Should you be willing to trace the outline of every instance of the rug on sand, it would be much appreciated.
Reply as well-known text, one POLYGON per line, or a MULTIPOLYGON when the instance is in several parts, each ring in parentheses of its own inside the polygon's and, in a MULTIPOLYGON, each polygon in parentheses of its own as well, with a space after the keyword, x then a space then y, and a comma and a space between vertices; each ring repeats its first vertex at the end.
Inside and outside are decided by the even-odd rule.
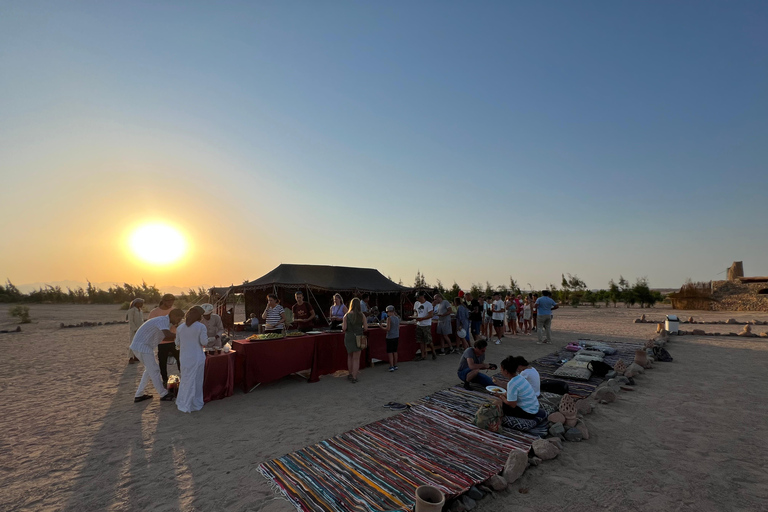
POLYGON ((438 487, 448 498, 457 496, 501 471, 511 450, 518 449, 527 453, 535 437, 506 430, 499 434, 477 428, 460 415, 433 405, 414 405, 407 411, 353 430, 279 458, 262 463, 259 468, 264 476, 275 483, 278 488, 299 511, 409 511, 413 505, 415 489, 422 484, 438 487))

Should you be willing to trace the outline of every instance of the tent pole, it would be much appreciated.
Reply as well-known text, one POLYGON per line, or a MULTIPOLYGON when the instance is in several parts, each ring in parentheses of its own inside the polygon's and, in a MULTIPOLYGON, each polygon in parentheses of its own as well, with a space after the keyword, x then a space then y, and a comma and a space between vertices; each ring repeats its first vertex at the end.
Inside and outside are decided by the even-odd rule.
POLYGON ((316 303, 316 305, 318 309, 323 317, 324 320, 330 325, 329 321, 326 317, 316 298, 311 290, 307 284, 306 287, 308 294, 312 296, 316 303))

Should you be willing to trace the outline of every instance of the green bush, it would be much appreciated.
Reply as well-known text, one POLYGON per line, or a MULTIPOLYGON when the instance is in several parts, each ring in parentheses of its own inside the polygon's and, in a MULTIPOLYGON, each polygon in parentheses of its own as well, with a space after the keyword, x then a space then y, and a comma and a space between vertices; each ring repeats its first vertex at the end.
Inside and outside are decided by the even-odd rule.
POLYGON ((9 308, 9 312, 10 316, 19 318, 21 324, 27 323, 31 323, 31 319, 28 306, 17 305, 13 307, 9 308))
POLYGON ((120 307, 120 310, 128 310, 130 307, 131 302, 125 301, 127 302, 123 302, 120 307))

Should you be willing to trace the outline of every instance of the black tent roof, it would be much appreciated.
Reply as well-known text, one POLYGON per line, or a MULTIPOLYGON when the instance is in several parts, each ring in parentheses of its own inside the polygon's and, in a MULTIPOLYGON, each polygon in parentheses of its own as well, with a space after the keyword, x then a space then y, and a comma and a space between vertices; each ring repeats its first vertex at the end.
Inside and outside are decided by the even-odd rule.
POLYGON ((378 293, 388 293, 408 291, 412 289, 396 283, 387 278, 376 269, 319 265, 281 264, 270 272, 256 280, 237 286, 232 287, 232 292, 238 292, 270 289, 276 286, 289 287, 308 287, 321 290, 334 291, 356 291, 378 293))

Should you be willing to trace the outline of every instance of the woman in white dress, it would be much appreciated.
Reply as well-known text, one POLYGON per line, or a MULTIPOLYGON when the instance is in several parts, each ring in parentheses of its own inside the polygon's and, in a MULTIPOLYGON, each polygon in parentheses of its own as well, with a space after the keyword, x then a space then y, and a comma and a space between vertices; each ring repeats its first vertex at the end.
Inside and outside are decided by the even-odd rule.
POLYGON ((192 412, 202 409, 204 404, 203 393, 203 387, 205 364, 206 359, 202 348, 208 344, 207 329, 200 321, 204 311, 200 306, 194 306, 187 312, 185 320, 177 329, 175 343, 180 351, 181 372, 179 389, 176 400, 177 408, 182 412, 192 412))

